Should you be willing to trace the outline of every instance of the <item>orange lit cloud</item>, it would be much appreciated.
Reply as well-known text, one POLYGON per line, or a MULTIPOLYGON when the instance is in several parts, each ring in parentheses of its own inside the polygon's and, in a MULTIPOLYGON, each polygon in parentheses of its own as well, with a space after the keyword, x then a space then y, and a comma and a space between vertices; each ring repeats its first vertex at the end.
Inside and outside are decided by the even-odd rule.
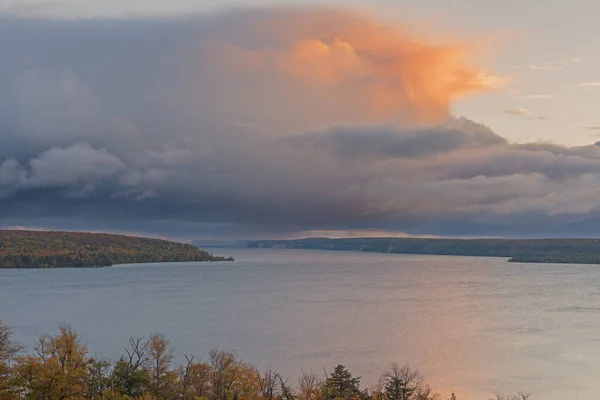
POLYGON ((233 61, 236 66, 278 75, 304 86, 303 91, 309 86, 335 93, 342 97, 355 99, 373 120, 387 120, 399 117, 406 121, 431 123, 446 119, 451 102, 459 97, 500 87, 505 82, 502 78, 489 74, 470 62, 472 48, 459 44, 438 44, 428 40, 411 36, 398 26, 386 25, 364 15, 344 11, 318 10, 291 11, 287 10, 268 14, 259 19, 248 32, 248 36, 254 39, 250 45, 240 45, 233 61))

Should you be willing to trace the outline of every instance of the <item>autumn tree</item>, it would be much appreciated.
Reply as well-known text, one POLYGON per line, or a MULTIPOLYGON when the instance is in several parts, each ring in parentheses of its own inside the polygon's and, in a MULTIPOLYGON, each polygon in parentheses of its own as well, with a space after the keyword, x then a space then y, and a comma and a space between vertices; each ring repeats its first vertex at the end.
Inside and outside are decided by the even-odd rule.
POLYGON ((238 362, 236 368, 236 374, 235 381, 232 387, 232 391, 238 398, 238 400, 262 400, 261 391, 261 373, 253 366, 244 362, 238 362))
POLYGON ((298 400, 318 400, 322 398, 323 392, 323 382, 317 375, 313 373, 308 373, 303 370, 298 382, 298 400))
MULTIPOLYGON (((392 365, 381 377, 377 384, 364 391, 360 390, 360 377, 354 377, 344 366, 339 365, 323 380, 314 374, 302 371, 297 390, 293 389, 286 379, 271 369, 260 371, 253 365, 240 361, 234 353, 216 350, 211 351, 208 362, 203 362, 190 355, 185 356, 186 363, 172 369, 174 355, 167 338, 159 334, 154 334, 147 340, 141 338, 130 338, 125 353, 113 366, 110 361, 88 357, 87 349, 76 332, 69 325, 60 325, 56 336, 45 334, 39 337, 32 353, 20 357, 21 346, 13 339, 11 330, 0 320, 0 400, 225 400, 440 400, 439 396, 426 383, 418 371, 407 366, 392 365)), ((497 394, 492 400, 530 400, 530 395, 526 393, 509 394, 497 394)), ((453 392, 449 400, 458 400, 453 392)))
POLYGON ((178 367, 176 371, 180 383, 181 389, 181 399, 185 400, 189 398, 193 398, 190 392, 191 383, 192 377, 192 369, 194 365, 195 356, 186 354, 185 356, 186 363, 178 367))
POLYGON ((269 368, 261 372, 255 369, 255 373, 257 377, 258 386, 263 400, 275 400, 278 396, 278 383, 279 375, 273 369, 269 368))
POLYGON ((176 376, 174 372, 170 370, 173 359, 173 351, 169 346, 169 340, 160 334, 153 334, 149 339, 147 344, 149 363, 149 369, 151 377, 151 393, 156 399, 163 400, 169 399, 174 391, 174 381, 176 376))
POLYGON ((183 365, 178 367, 177 372, 181 389, 181 398, 184 400, 199 398, 209 398, 211 390, 212 369, 210 365, 200 362, 196 362, 196 358, 192 355, 185 355, 186 363, 183 365))
POLYGON ((86 346, 82 344, 78 334, 68 325, 59 325, 59 332, 55 337, 45 334, 40 337, 34 349, 36 354, 16 358, 16 364, 14 369, 20 391, 25 398, 53 400, 80 399, 85 395, 89 361, 86 346))
POLYGON ((212 371, 211 388, 212 386, 212 398, 219 400, 228 400, 228 397, 233 398, 233 394, 232 389, 238 377, 238 367, 239 363, 234 353, 222 351, 223 350, 212 350, 209 356, 209 360, 212 371))
POLYGON ((0 399, 10 399, 15 395, 11 389, 11 380, 12 376, 11 365, 15 357, 23 347, 20 344, 14 340, 11 328, 4 324, 5 323, 0 319, 0 399))

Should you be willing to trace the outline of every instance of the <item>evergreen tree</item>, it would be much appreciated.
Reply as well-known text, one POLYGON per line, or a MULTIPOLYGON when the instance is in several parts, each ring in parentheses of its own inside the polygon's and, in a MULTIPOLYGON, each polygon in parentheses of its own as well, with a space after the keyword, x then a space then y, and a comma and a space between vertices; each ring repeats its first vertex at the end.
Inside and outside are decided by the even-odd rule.
POLYGON ((421 375, 417 371, 410 368, 408 366, 400 367, 396 364, 392 364, 390 370, 384 375, 385 383, 384 392, 388 400, 411 400, 416 393, 421 389, 423 382, 421 375))
POLYGON ((351 373, 342 365, 338 365, 326 380, 324 387, 324 397, 328 399, 335 399, 337 398, 346 400, 350 399, 354 399, 361 396, 361 392, 359 387, 360 383, 360 377, 353 377, 351 373))

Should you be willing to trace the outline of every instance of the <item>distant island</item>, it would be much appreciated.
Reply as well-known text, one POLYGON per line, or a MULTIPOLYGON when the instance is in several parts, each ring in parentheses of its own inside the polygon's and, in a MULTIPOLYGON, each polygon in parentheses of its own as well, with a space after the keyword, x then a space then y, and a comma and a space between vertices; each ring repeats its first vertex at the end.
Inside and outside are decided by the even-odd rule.
POLYGON ((246 246, 252 248, 276 248, 355 251, 402 254, 443 255, 494 257, 508 258, 510 262, 533 263, 557 263, 600 264, 600 239, 436 239, 414 238, 355 238, 341 239, 313 238, 293 240, 275 240, 247 241, 246 246))
POLYGON ((117 264, 168 262, 214 261, 233 261, 233 258, 227 258, 215 256, 192 245, 163 240, 97 233, 34 231, 12 230, 0 230, 0 268, 85 268, 111 266, 117 264))

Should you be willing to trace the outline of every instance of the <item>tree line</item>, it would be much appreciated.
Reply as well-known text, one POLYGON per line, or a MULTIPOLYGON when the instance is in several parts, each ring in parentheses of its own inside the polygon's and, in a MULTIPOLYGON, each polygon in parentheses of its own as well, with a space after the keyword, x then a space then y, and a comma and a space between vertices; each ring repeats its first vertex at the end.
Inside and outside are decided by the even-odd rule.
POLYGON ((467 256, 496 257, 508 258, 510 262, 600 264, 600 239, 484 239, 398 238, 372 237, 370 238, 341 238, 337 239, 323 238, 313 238, 289 240, 273 240, 251 241, 246 243, 246 247, 257 248, 278 248, 324 250, 355 251, 402 254, 444 255, 467 256))
MULTIPOLYGON (((173 351, 167 338, 160 334, 153 334, 147 339, 130 336, 123 354, 115 361, 90 356, 79 335, 69 325, 59 325, 56 335, 42 334, 30 353, 25 353, 21 344, 13 337, 12 330, 0 320, 0 400, 77 400, 81 399, 102 400, 375 400, 459 400, 453 392, 447 399, 434 392, 418 370, 394 363, 383 372, 377 384, 367 388, 360 388, 360 377, 355 376, 341 364, 328 373, 319 374, 303 372, 295 385, 272 369, 261 370, 239 359, 234 352, 213 349, 205 361, 186 353, 183 364, 175 365, 173 351)), ((497 394, 493 400, 528 400, 530 395, 523 393, 512 395, 497 394)))

